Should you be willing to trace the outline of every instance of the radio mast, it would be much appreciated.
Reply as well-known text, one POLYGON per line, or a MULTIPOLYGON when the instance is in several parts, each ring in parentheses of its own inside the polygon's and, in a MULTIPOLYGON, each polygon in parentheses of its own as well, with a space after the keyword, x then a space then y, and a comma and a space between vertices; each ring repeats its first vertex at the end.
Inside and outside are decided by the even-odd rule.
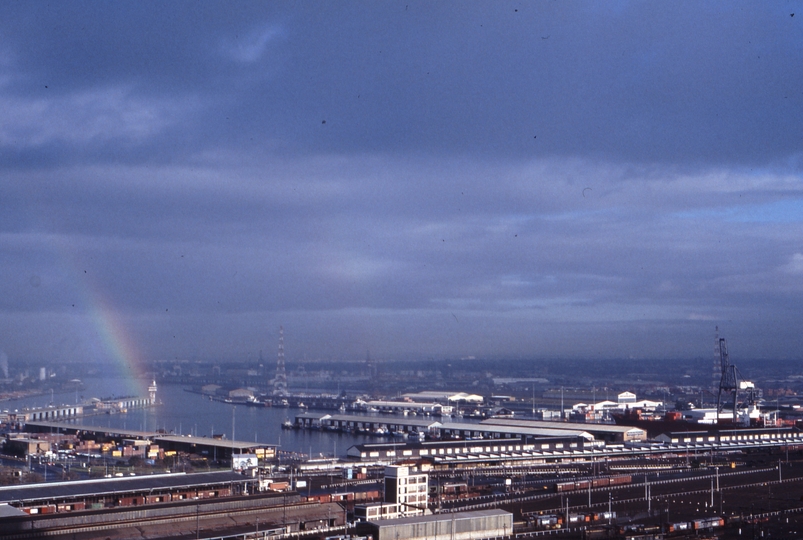
POLYGON ((285 358, 283 340, 283 327, 280 325, 278 353, 277 364, 275 377, 273 381, 273 396, 287 396, 287 382, 285 366, 285 358))

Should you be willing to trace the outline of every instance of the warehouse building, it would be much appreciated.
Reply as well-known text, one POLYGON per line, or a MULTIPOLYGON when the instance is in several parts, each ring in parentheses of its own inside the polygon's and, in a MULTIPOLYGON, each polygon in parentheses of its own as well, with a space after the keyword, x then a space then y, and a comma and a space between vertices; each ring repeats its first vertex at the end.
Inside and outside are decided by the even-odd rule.
POLYGON ((186 435, 167 435, 162 433, 99 427, 78 424, 39 421, 26 424, 26 430, 35 433, 60 433, 79 436, 88 436, 98 441, 112 441, 117 442, 128 441, 120 449, 125 445, 134 446, 141 444, 133 441, 148 441, 168 452, 183 452, 195 454, 219 461, 230 461, 233 454, 255 454, 260 459, 269 460, 275 458, 277 445, 271 444, 227 440, 210 437, 194 437, 186 435))
POLYGON ((796 427, 791 426, 787 427, 728 429, 718 429, 714 427, 710 429, 705 429, 706 426, 699 426, 704 429, 693 431, 677 431, 664 433, 656 437, 655 441, 671 444, 714 444, 719 445, 761 443, 781 443, 785 442, 796 445, 803 443, 803 433, 796 427))
POLYGON ((360 409, 371 412, 381 412, 395 414, 413 414, 443 416, 447 416, 452 414, 454 407, 451 405, 446 405, 434 402, 427 403, 404 401, 396 401, 376 400, 364 402, 358 400, 354 406, 360 409))
POLYGON ((475 540, 498 537, 505 537, 513 532, 513 514, 501 510, 495 509, 469 512, 463 512, 371 521, 358 524, 357 533, 363 535, 372 535, 375 540, 395 540, 400 539, 411 540, 440 538, 452 540, 475 540))
POLYGON ((0 504, 8 504, 28 514, 56 513, 105 508, 135 506, 172 502, 184 500, 215 499, 258 492, 258 480, 229 472, 213 472, 188 475, 181 473, 59 482, 40 484, 0 486, 0 504))
POLYGON ((68 406, 49 407, 27 411, 23 411, 16 414, 16 420, 25 422, 41 420, 47 421, 54 420, 61 420, 83 416, 83 405, 73 405, 68 406))
POLYGON ((225 440, 209 437, 198 437, 167 435, 155 437, 154 442, 167 451, 176 451, 200 455, 215 460, 231 461, 233 454, 253 454, 260 459, 269 460, 275 458, 277 445, 261 443, 253 443, 242 441, 225 440))
POLYGON ((647 439, 646 431, 640 428, 629 426, 622 426, 607 424, 581 423, 504 419, 493 418, 481 421, 483 427, 501 426, 548 430, 583 431, 589 433, 597 440, 612 443, 639 442, 647 439))
POLYGON ((572 424, 570 428, 560 429, 561 423, 539 422, 545 426, 537 425, 531 426, 514 424, 510 425, 504 424, 505 420, 499 419, 491 419, 495 422, 485 421, 481 423, 453 422, 442 424, 439 429, 440 433, 443 438, 485 439, 501 440, 506 439, 520 439, 526 443, 547 438, 572 438, 574 443, 573 447, 577 447, 577 441, 584 441, 590 444, 594 442, 595 438, 588 430, 578 428, 579 424, 572 424), (554 426, 545 427, 552 423, 554 426))
POLYGON ((406 433, 415 432, 430 432, 441 426, 441 422, 430 418, 409 418, 368 416, 337 414, 303 413, 295 417, 294 427, 306 429, 318 429, 375 433, 379 429, 389 432, 402 432, 406 433))
POLYGON ((459 404, 482 404, 484 400, 483 396, 461 392, 425 391, 420 392, 403 394, 403 398, 418 402, 423 402, 430 401, 439 403, 452 405, 459 404))
POLYGON ((543 458, 545 452, 560 453, 567 451, 580 451, 595 448, 594 444, 590 444, 581 437, 566 436, 556 437, 531 438, 527 443, 518 438, 486 440, 464 440, 413 442, 398 442, 366 443, 351 446, 347 452, 347 456, 363 462, 389 462, 399 460, 415 460, 424 459, 436 462, 447 461, 481 461, 485 462, 543 458))

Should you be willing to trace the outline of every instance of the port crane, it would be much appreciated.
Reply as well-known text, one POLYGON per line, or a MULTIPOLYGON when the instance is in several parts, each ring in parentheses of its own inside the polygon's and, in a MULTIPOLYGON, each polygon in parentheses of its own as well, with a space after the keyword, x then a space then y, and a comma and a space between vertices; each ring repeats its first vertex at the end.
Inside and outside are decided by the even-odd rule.
POLYGON ((717 421, 719 424, 719 416, 723 409, 724 405, 722 399, 723 393, 732 395, 732 415, 733 422, 737 422, 738 418, 737 401, 739 390, 745 390, 749 391, 751 405, 755 400, 755 385, 751 382, 744 379, 736 366, 730 363, 727 347, 727 341, 723 338, 719 338, 717 328, 716 349, 715 353, 719 355, 721 375, 718 389, 717 402, 717 421))

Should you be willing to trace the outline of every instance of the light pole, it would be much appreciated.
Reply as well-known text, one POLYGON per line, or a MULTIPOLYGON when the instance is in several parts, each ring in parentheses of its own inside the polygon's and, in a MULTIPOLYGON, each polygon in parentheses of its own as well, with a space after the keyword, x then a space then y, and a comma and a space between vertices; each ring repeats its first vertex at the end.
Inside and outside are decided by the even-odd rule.
POLYGON ((283 491, 283 526, 285 533, 289 532, 287 530, 287 520, 286 513, 287 509, 286 498, 286 492, 283 491))
POLYGON ((612 512, 612 494, 609 490, 608 512, 608 522, 609 526, 611 524, 612 512))
POLYGON ((714 502, 714 482, 715 481, 711 480, 710 497, 710 507, 713 508, 714 502))

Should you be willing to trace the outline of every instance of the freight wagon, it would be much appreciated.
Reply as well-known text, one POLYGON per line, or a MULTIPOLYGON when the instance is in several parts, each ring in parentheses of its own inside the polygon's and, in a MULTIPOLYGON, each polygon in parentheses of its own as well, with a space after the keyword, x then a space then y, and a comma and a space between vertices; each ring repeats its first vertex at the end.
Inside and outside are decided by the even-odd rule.
POLYGON ((714 528, 723 527, 725 523, 723 518, 719 517, 714 517, 710 518, 706 518, 694 520, 692 523, 693 530, 702 530, 714 528))
POLYGON ((671 523, 666 525, 666 532, 671 533, 689 531, 701 531, 725 526, 725 519, 718 517, 697 519, 689 522, 681 522, 671 523))
POLYGON ((667 528, 667 532, 679 532, 692 530, 692 522, 679 522, 675 523, 668 524, 667 528))
POLYGON ((560 493, 574 491, 586 490, 590 487, 595 488, 624 485, 628 485, 632 483, 632 476, 628 475, 622 475, 622 476, 598 478, 591 480, 585 480, 569 482, 560 482, 555 484, 555 491, 560 493))
POLYGON ((52 514, 56 513, 57 509, 56 505, 40 505, 36 506, 28 507, 21 509, 25 512, 32 515, 41 514, 52 514))

